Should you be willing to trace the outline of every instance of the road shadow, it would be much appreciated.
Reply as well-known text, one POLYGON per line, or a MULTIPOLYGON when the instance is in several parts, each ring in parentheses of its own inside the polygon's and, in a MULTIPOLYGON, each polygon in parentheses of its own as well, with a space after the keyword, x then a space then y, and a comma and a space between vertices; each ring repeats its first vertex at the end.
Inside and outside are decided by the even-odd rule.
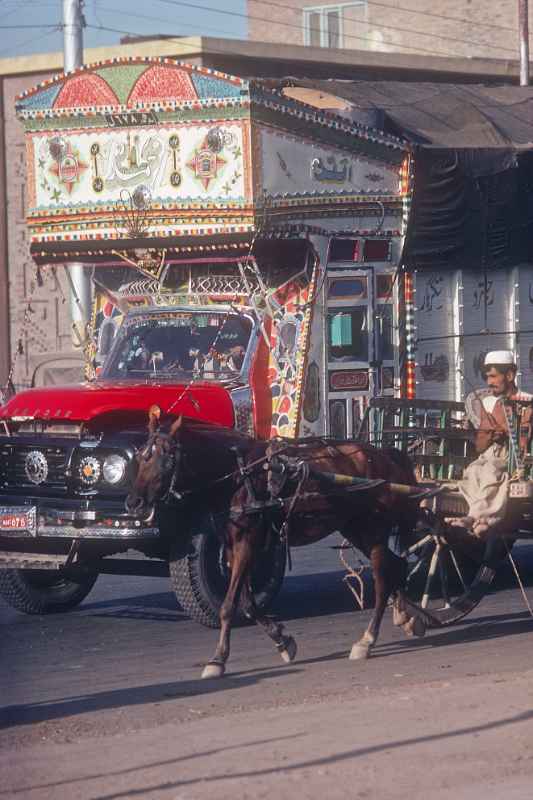
POLYGON ((109 600, 93 601, 85 602, 71 613, 79 613, 83 611, 88 611, 106 609, 124 605, 143 607, 149 606, 152 608, 175 612, 180 612, 174 593, 169 589, 169 591, 147 594, 128 596, 109 600))
MULTIPOLYGON (((280 592, 269 609, 269 613, 281 617, 285 621, 297 620, 303 618, 351 612, 358 609, 353 596, 343 581, 346 572, 342 569, 328 572, 313 573, 300 576, 294 576, 290 575, 285 578, 280 592)), ((365 588, 364 594, 367 608, 371 607, 374 602, 373 582, 369 573, 363 576, 365 588)))
POLYGON ((382 643, 373 651, 372 658, 388 657, 401 654, 407 651, 417 651, 448 647, 467 643, 486 642, 515 635, 529 634, 533 633, 533 620, 527 611, 509 615, 505 614, 472 620, 467 624, 461 623, 461 627, 455 627, 429 630, 424 638, 416 639, 407 639, 400 641, 382 643))
POLYGON ((224 692, 236 688, 242 689, 270 679, 278 679, 288 674, 293 675, 303 671, 295 667, 281 667, 235 677, 233 673, 222 680, 218 679, 206 680, 199 679, 146 685, 110 690, 51 701, 5 706, 0 709, 0 729, 20 726, 61 719, 72 716, 112 709, 167 702, 182 697, 189 698, 224 692))
MULTIPOLYGON (((298 576, 290 575, 286 576, 279 594, 269 609, 269 613, 287 620, 292 620, 308 617, 317 617, 330 614, 352 612, 357 608, 353 598, 343 582, 344 571, 337 570, 328 572, 321 572, 298 576)), ((86 602, 69 613, 83 616, 103 618, 149 620, 164 622, 174 622, 190 621, 190 617, 182 611, 172 591, 91 602, 86 602)), ((373 603, 373 587, 370 575, 365 577, 365 597, 369 608, 373 603)))
MULTIPOLYGON (((378 744, 341 751, 323 757, 290 761, 286 760, 281 767, 278 763, 274 766, 256 769, 246 768, 234 771, 226 770, 217 774, 206 775, 205 770, 200 768, 197 776, 173 781, 167 779, 163 782, 145 784, 137 788, 122 789, 104 794, 93 795, 93 800, 121 800, 125 798, 143 797, 157 792, 181 789, 201 784, 204 795, 209 784, 213 784, 219 781, 251 779, 253 780, 270 775, 286 775, 298 770, 306 770, 331 766, 385 752, 389 752, 415 746, 419 744, 437 743, 463 736, 470 737, 490 731, 503 731, 510 726, 531 721, 533 717, 533 711, 526 711, 521 713, 505 717, 486 723, 456 728, 433 734, 399 739, 385 739, 378 744)), ((248 764, 257 763, 257 758, 249 758, 248 764)), ((176 758, 176 765, 182 759, 176 758)))
MULTIPOLYGON (((352 594, 343 579, 347 572, 341 569, 299 575, 287 574, 278 595, 267 612, 288 621, 358 611, 358 607, 352 594)), ((173 591, 130 596, 95 602, 87 602, 69 613, 109 618, 158 621, 163 622, 180 622, 190 620, 178 604, 173 591)), ((533 588, 533 545, 521 545, 515 555, 524 588, 533 588)), ((515 588, 516 578, 510 564, 506 559, 499 568, 489 592, 491 594, 515 588)), ((372 609, 374 602, 374 591, 371 573, 367 568, 363 573, 365 609, 372 609)))
POLYGON ((132 773, 174 765, 184 762, 188 763, 192 760, 205 758, 232 750, 242 750, 247 748, 277 743, 310 735, 308 733, 302 732, 288 735, 250 741, 196 752, 177 757, 144 763, 141 765, 128 768, 88 774, 82 776, 28 786, 5 790, 0 790, 0 797, 5 796, 11 797, 18 794, 44 789, 57 788, 68 785, 106 778, 120 777, 132 773))

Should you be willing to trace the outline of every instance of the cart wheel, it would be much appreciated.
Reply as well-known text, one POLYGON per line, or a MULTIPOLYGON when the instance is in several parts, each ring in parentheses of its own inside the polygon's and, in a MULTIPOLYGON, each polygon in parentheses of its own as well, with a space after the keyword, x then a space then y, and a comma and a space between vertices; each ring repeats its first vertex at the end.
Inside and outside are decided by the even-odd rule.
POLYGON ((404 553, 408 561, 407 592, 410 602, 424 612, 428 627, 440 627, 454 624, 467 615, 476 607, 488 591, 495 576, 495 569, 491 560, 491 566, 483 561, 485 546, 477 541, 473 542, 472 555, 467 555, 464 548, 453 546, 439 534, 427 533, 416 542, 404 553))
POLYGON ((30 614, 43 614, 65 612, 79 605, 91 591, 98 577, 98 573, 83 569, 72 570, 66 575, 63 571, 6 569, 0 571, 0 594, 9 605, 18 610, 30 614))
MULTIPOLYGON (((188 552, 184 555, 182 543, 177 542, 171 546, 169 557, 169 567, 172 586, 181 607, 193 620, 207 627, 218 628, 220 624, 219 619, 219 612, 229 584, 229 576, 224 554, 224 549, 216 534, 210 516, 206 515, 193 529, 188 552)), ((261 557, 252 577, 252 585, 256 602, 260 610, 265 610, 277 596, 284 577, 286 556, 285 546, 279 541, 278 537, 273 536, 269 547, 261 557)), ((245 621, 244 615, 239 611, 239 621, 245 621)))

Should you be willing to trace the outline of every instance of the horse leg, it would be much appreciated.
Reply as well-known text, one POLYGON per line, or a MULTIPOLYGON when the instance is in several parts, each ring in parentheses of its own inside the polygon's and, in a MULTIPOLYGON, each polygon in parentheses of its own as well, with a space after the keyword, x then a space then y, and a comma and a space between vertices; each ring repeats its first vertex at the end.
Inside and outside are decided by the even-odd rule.
POLYGON ((363 660, 369 657, 378 637, 381 623, 391 591, 390 583, 388 579, 387 560, 388 546, 384 543, 375 543, 371 545, 369 555, 372 567, 375 592, 375 607, 370 622, 361 639, 354 643, 349 656, 350 660, 363 660))
POLYGON ((229 586, 220 610, 220 616, 221 628, 218 643, 213 658, 205 665, 201 678, 221 678, 225 672, 225 666, 230 654, 230 643, 231 629, 241 592, 249 573, 251 563, 252 543, 248 536, 240 536, 238 540, 239 530, 229 532, 229 538, 232 543, 230 547, 230 559, 231 569, 229 586))
POLYGON ((407 636, 416 636, 421 637, 425 635, 428 621, 421 616, 410 602, 404 590, 407 574, 407 565, 404 559, 389 550, 387 554, 387 571, 391 593, 393 600, 393 625, 401 627, 407 636))
POLYGON ((246 581, 242 593, 241 606, 246 616, 251 620, 262 626, 266 633, 273 641, 282 659, 286 663, 290 663, 296 658, 297 646, 295 639, 291 636, 284 635, 284 625, 261 613, 257 608, 251 587, 250 582, 246 581))

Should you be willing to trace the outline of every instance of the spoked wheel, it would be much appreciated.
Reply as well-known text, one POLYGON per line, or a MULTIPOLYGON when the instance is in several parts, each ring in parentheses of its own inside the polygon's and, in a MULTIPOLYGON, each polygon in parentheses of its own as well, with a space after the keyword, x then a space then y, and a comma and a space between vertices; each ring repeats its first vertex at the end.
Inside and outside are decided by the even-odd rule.
MULTIPOLYGON (((464 544, 471 545, 468 556, 465 547, 454 546, 441 535, 429 531, 404 552, 408 562, 407 592, 410 602, 419 608, 426 619, 428 627, 439 627, 454 624, 471 612, 479 603, 489 589, 495 575, 495 569, 483 562, 485 546, 477 540, 470 542, 466 538, 464 544)), ((465 532, 464 537, 471 536, 465 532)))

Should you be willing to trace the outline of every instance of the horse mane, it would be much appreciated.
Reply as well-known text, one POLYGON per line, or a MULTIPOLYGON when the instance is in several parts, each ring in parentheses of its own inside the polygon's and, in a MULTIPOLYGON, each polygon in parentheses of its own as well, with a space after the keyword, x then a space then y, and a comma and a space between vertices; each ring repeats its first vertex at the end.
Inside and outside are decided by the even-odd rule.
POLYGON ((180 435, 183 442, 192 443, 196 441, 208 444, 219 445, 229 448, 236 447, 246 452, 256 443, 255 439, 247 434, 232 428, 228 428, 204 421, 197 420, 190 418, 184 418, 180 431, 180 435))

